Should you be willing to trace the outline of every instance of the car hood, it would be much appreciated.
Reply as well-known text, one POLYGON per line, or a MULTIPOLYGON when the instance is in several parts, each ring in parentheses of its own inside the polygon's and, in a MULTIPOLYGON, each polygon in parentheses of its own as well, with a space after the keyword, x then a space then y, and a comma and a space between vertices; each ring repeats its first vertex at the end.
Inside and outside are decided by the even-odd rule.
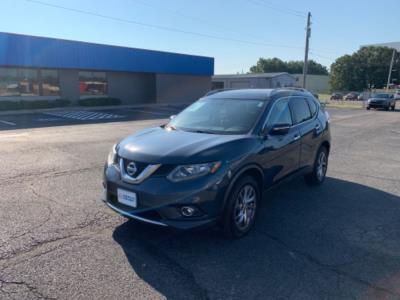
POLYGON ((167 164, 180 164, 199 163, 217 161, 221 160, 225 161, 234 159, 241 156, 249 151, 255 146, 256 138, 252 136, 244 135, 224 135, 197 133, 189 132, 178 130, 167 130, 161 127, 157 127, 144 130, 128 137, 121 141, 118 145, 118 155, 124 158, 141 162, 167 164))

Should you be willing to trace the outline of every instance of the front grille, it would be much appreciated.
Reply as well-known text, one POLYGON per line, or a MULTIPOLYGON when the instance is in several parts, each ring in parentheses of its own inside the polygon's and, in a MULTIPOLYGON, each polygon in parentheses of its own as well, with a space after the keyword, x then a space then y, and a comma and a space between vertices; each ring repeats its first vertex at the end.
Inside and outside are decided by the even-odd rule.
POLYGON ((126 173, 127 171, 127 167, 129 163, 134 162, 137 168, 137 170, 135 174, 134 173, 134 177, 138 176, 148 165, 147 163, 144 163, 136 161, 125 159, 121 158, 123 162, 123 166, 126 173))

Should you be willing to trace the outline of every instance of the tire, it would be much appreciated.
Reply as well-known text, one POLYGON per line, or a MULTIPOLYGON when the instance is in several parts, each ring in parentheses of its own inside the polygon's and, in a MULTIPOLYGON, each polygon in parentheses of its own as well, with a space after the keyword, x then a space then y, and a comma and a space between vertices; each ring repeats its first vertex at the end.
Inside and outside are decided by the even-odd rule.
POLYGON ((391 107, 392 111, 395 111, 395 105, 394 105, 391 107))
POLYGON ((329 154, 327 148, 323 145, 318 151, 314 162, 313 171, 310 173, 305 175, 304 177, 307 184, 312 186, 316 186, 321 185, 324 181, 325 179, 328 166, 328 158, 329 154))
POLYGON ((244 236, 251 230, 254 225, 260 201, 261 194, 259 185, 253 177, 249 176, 243 176, 242 178, 238 179, 230 193, 228 198, 226 208, 224 212, 222 223, 223 227, 224 235, 229 238, 239 238, 244 236), (246 198, 248 202, 245 204, 246 198))
POLYGON ((370 107, 368 106, 365 108, 368 110, 370 110, 370 107))

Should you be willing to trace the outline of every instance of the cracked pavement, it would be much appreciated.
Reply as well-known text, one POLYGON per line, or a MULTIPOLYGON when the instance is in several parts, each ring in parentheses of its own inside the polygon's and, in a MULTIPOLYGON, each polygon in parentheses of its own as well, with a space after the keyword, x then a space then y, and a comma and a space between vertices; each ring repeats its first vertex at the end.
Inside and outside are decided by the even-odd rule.
POLYGON ((400 299, 400 132, 396 129, 400 123, 400 112, 393 112, 331 109, 333 142, 327 179, 323 186, 316 188, 307 187, 300 178, 266 192, 255 229, 241 240, 228 240, 223 238, 218 229, 190 232, 180 232, 130 221, 109 210, 100 201, 101 191, 102 167, 111 145, 123 137, 142 128, 164 123, 162 119, 90 124, 82 124, 0 131, 0 299, 273 299, 400 299))

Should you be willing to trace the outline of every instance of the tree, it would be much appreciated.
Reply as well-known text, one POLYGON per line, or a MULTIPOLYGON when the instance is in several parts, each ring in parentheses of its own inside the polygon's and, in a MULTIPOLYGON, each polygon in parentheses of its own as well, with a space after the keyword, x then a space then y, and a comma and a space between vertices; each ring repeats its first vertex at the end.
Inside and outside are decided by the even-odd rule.
MULTIPOLYGON (((303 61, 283 61, 280 59, 275 57, 270 59, 260 58, 255 65, 250 68, 250 73, 258 73, 279 72, 287 72, 293 74, 302 74, 303 70, 303 61)), ((329 75, 326 67, 310 59, 308 69, 308 74, 323 75, 329 75)))
MULTIPOLYGON (((345 55, 337 59, 331 66, 331 84, 333 90, 356 90, 360 91, 373 86, 376 88, 382 88, 386 86, 389 68, 393 51, 394 50, 386 47, 378 47, 371 46, 367 47, 363 47, 351 55, 345 55)), ((394 70, 391 77, 395 79, 400 79, 400 61, 395 61, 394 70)))

